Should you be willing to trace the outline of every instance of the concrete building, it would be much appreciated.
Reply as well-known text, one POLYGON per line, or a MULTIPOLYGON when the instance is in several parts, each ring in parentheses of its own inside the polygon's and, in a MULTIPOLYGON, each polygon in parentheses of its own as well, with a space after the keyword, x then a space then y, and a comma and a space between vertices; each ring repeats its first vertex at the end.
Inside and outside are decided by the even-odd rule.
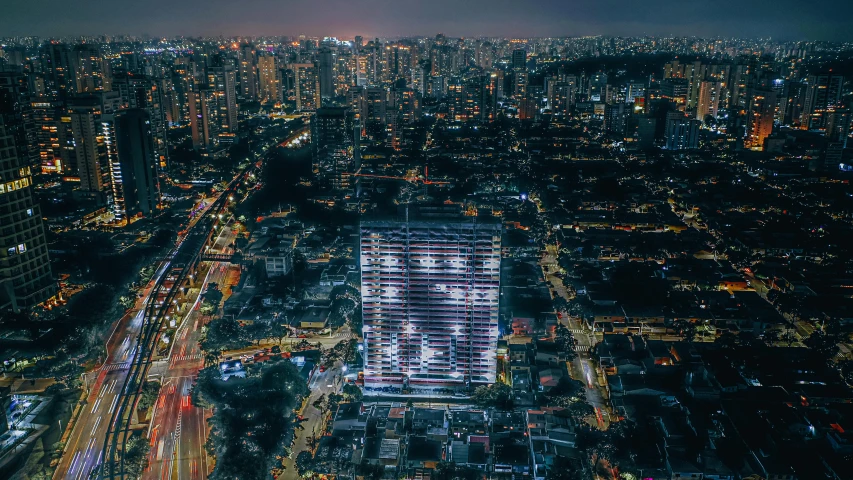
POLYGON ((362 286, 365 350, 365 380, 366 384, 433 385, 470 386, 495 382, 501 251, 501 224, 491 218, 462 216, 457 206, 419 206, 407 208, 400 217, 362 221, 360 230, 362 286))
POLYGON ((51 271, 46 240, 39 207, 32 194, 32 175, 29 167, 22 164, 17 154, 16 145, 13 135, 8 131, 0 115, 0 241, 0 311, 12 310, 16 311, 33 306, 50 298, 56 290, 51 271))

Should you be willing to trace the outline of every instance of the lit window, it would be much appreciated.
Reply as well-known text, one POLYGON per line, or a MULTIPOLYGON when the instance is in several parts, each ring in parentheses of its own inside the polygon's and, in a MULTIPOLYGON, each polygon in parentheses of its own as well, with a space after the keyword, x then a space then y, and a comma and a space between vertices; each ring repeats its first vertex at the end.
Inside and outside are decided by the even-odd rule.
POLYGON ((12 248, 8 248, 7 253, 8 256, 11 256, 16 254, 16 250, 15 247, 10 247, 12 248))
POLYGON ((21 254, 25 252, 26 252, 26 245, 24 244, 19 244, 17 248, 18 253, 21 254))
POLYGON ((33 210, 31 207, 30 209, 26 209, 28 210, 26 211, 28 216, 33 216, 33 210))

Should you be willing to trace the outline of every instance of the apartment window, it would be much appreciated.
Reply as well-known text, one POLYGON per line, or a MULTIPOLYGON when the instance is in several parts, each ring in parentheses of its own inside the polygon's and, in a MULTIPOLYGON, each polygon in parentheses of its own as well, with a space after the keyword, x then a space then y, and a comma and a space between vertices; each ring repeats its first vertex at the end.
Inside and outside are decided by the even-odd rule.
POLYGON ((26 244, 23 243, 18 245, 17 250, 19 254, 26 252, 26 244))

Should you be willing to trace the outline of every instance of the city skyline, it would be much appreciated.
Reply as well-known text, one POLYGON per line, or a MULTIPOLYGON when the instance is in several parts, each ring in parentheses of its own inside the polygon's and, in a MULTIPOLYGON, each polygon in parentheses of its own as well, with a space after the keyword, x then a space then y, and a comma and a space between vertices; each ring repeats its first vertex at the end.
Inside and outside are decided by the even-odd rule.
POLYGON ((462 3, 440 0, 427 5, 379 0, 358 3, 328 0, 308 4, 257 0, 248 4, 221 1, 171 3, 160 0, 137 4, 123 0, 86 2, 70 10, 57 0, 8 5, 0 19, 0 30, 11 36, 39 35, 44 36, 115 34, 170 36, 294 35, 352 37, 360 34, 366 38, 432 35, 438 31, 451 36, 565 37, 590 35, 625 36, 771 37, 775 39, 853 41, 853 31, 847 28, 847 21, 853 14, 853 4, 836 0, 824 2, 821 8, 804 9, 800 2, 793 0, 775 2, 772 9, 759 2, 713 2, 686 4, 672 0, 653 0, 638 8, 624 0, 605 0, 594 4, 540 0, 523 4, 477 0, 462 3))

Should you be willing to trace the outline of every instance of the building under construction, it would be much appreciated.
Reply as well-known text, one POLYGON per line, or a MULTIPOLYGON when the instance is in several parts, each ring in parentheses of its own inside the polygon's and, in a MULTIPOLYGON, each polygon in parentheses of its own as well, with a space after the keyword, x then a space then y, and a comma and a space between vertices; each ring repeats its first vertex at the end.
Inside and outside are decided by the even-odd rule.
POLYGON ((499 334, 498 326, 501 246, 501 223, 493 217, 463 215, 458 205, 424 206, 409 206, 394 218, 379 218, 362 221, 360 231, 363 310, 365 351, 365 384, 396 384, 400 386, 451 386, 466 387, 494 382, 496 373, 496 347, 499 334))

